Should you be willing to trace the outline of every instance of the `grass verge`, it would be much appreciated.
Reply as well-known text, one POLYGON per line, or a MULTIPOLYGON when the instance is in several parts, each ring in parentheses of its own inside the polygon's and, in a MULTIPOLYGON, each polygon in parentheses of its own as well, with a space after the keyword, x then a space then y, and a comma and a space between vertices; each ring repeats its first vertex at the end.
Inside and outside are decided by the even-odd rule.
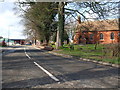
MULTIPOLYGON (((69 55, 73 55, 72 56, 84 58, 89 59, 95 59, 93 60, 108 62, 114 64, 120 64, 120 58, 116 57, 111 57, 111 52, 110 52, 105 55, 104 56, 103 48, 104 50, 104 45, 99 44, 95 50, 95 45, 93 44, 88 44, 86 45, 73 45, 73 48, 75 49, 71 49, 70 46, 71 45, 64 45, 64 47, 61 47, 60 50, 56 51, 53 52, 69 55)), ((55 47, 54 45, 53 47, 55 47)))

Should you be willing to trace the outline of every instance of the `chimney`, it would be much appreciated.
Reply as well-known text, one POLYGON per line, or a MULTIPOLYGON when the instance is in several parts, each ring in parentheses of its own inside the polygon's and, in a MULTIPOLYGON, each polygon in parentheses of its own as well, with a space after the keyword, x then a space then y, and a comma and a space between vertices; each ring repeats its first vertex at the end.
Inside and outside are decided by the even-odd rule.
POLYGON ((77 20, 78 22, 78 24, 81 24, 81 17, 79 15, 77 20))

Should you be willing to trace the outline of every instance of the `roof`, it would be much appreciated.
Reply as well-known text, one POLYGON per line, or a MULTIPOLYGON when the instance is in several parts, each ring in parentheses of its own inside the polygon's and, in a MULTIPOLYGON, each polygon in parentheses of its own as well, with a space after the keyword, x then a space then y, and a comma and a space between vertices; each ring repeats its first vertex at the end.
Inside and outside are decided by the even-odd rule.
MULTIPOLYGON (((97 30, 98 33, 99 31, 102 32, 107 32, 112 31, 116 31, 120 32, 120 30, 97 30)), ((85 32, 97 32, 95 31, 82 31, 85 32)))
POLYGON ((26 40, 24 39, 9 39, 12 40, 26 40))
POLYGON ((96 31, 109 30, 119 30, 119 23, 117 19, 113 19, 109 20, 105 20, 97 21, 99 20, 95 21, 91 21, 81 22, 81 24, 78 24, 76 29, 78 30, 76 31, 82 31, 80 30, 85 31, 94 31, 98 30, 96 31))
MULTIPOLYGON (((0 42, 2 42, 4 40, 6 41, 4 42, 8 42, 8 38, 0 38, 0 42)), ((9 42, 14 42, 16 40, 26 40, 24 39, 9 39, 9 42)))

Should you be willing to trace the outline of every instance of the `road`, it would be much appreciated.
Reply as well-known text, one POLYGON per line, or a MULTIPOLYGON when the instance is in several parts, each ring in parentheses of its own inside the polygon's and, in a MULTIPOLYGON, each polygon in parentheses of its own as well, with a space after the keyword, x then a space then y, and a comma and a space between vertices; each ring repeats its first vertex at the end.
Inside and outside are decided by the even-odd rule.
POLYGON ((39 50, 35 48, 28 46, 17 46, 13 48, 11 48, 11 52, 7 53, 4 53, 2 59, 2 88, 118 88, 118 68, 116 68, 108 66, 101 65, 91 62, 80 61, 80 60, 70 58, 66 58, 58 56, 56 56, 47 52, 48 51, 39 50))

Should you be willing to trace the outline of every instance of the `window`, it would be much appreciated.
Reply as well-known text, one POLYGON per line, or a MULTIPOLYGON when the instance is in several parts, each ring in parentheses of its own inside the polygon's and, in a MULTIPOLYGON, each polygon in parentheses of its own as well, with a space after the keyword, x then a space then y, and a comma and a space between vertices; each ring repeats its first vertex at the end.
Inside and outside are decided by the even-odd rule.
POLYGON ((94 40, 93 39, 94 34, 90 34, 90 40, 94 40))
POLYGON ((120 33, 118 33, 118 37, 120 37, 120 33))
POLYGON ((101 32, 100 34, 100 40, 103 40, 104 38, 103 34, 101 32))
POLYGON ((120 33, 118 33, 118 38, 120 41, 120 33))
POLYGON ((113 41, 114 37, 114 33, 112 32, 110 35, 110 39, 112 39, 113 41))

